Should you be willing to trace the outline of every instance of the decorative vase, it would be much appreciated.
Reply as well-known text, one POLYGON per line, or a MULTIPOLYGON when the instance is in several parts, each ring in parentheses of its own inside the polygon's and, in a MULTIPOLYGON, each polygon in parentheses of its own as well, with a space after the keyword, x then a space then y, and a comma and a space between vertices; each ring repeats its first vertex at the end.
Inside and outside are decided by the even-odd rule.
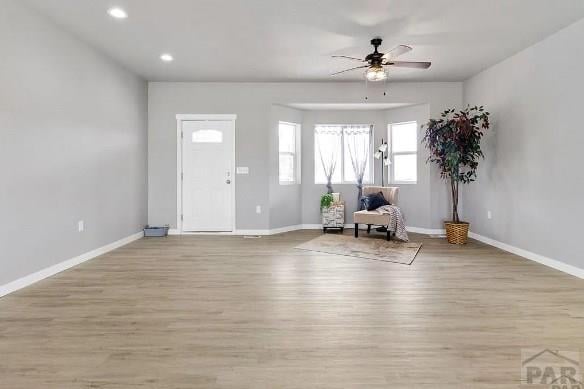
POLYGON ((452 244, 457 244, 459 245, 466 244, 468 239, 468 233, 470 224, 466 222, 461 222, 457 223, 451 222, 444 222, 447 237, 447 241, 452 244))

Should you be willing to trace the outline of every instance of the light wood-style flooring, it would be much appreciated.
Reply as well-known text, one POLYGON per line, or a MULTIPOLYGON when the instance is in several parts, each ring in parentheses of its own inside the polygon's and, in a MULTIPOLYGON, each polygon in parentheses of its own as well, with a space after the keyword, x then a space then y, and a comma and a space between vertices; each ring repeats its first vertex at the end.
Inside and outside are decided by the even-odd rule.
POLYGON ((411 239, 424 244, 412 266, 294 250, 294 246, 319 235, 320 231, 298 231, 256 239, 228 236, 174 236, 162 239, 143 239, 0 299, 0 389, 134 388, 225 388, 281 389, 300 388, 517 388, 520 382, 521 349, 536 347, 584 351, 584 281, 474 241, 463 247, 448 245, 445 241, 411 233, 411 239))

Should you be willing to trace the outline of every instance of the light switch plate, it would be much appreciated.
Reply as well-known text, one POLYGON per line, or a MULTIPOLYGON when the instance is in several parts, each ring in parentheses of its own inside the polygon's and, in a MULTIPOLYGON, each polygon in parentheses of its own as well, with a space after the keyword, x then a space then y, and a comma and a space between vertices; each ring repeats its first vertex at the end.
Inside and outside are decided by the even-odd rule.
POLYGON ((249 168, 247 167, 237 167, 236 170, 236 174, 241 175, 245 175, 249 174, 249 168))

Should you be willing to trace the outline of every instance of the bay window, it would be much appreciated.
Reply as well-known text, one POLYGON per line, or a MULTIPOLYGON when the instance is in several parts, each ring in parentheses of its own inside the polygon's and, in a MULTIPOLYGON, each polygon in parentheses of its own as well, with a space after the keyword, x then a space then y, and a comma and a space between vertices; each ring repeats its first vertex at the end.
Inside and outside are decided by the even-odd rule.
POLYGON ((372 164, 373 125, 316 125, 314 134, 315 140, 315 184, 327 184, 327 175, 331 175, 331 184, 348 183, 355 183, 359 174, 363 174, 363 183, 372 183, 373 179, 372 164))

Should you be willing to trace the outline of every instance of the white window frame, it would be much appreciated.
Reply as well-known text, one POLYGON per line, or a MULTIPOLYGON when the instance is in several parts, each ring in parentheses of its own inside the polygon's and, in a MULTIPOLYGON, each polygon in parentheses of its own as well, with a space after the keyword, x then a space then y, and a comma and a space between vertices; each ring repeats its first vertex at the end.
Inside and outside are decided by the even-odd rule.
POLYGON ((419 140, 418 125, 417 121, 406 121, 404 122, 397 122, 388 124, 388 156, 391 162, 390 167, 388 170, 388 182, 392 184, 408 185, 409 184, 414 185, 418 183, 418 172, 419 174, 418 164, 419 140), (392 127, 396 125, 405 125, 407 124, 415 124, 416 128, 416 151, 398 152, 393 152, 393 134, 392 127), (416 155, 416 181, 397 181, 394 179, 395 175, 394 171, 395 167, 395 163, 394 158, 397 155, 416 155))
MULTIPOLYGON (((325 124, 321 123, 319 124, 315 124, 313 134, 313 145, 315 149, 315 155, 316 153, 316 128, 320 126, 334 126, 342 128, 348 126, 362 126, 371 128, 371 132, 370 136, 371 138, 369 154, 369 173, 370 181, 364 181, 363 184, 371 185, 375 182, 374 173, 374 160, 373 155, 375 139, 375 126, 372 124, 353 124, 349 123, 339 124, 325 124)), ((346 184, 355 184, 354 181, 345 180, 345 154, 344 131, 341 131, 341 138, 340 165, 341 173, 341 181, 332 181, 331 184, 341 185, 346 184)), ((316 179, 316 172, 314 172, 314 181, 315 185, 326 185, 328 182, 318 182, 316 179)), ((314 160, 315 170, 319 161, 314 160)))
POLYGON ((279 185, 297 185, 301 184, 301 125, 297 123, 283 121, 279 121, 278 124, 278 177, 279 185), (281 124, 292 126, 295 128, 295 141, 294 152, 280 152, 279 136, 280 126, 281 124), (294 181, 280 181, 280 171, 279 156, 282 154, 292 155, 294 159, 294 181))

